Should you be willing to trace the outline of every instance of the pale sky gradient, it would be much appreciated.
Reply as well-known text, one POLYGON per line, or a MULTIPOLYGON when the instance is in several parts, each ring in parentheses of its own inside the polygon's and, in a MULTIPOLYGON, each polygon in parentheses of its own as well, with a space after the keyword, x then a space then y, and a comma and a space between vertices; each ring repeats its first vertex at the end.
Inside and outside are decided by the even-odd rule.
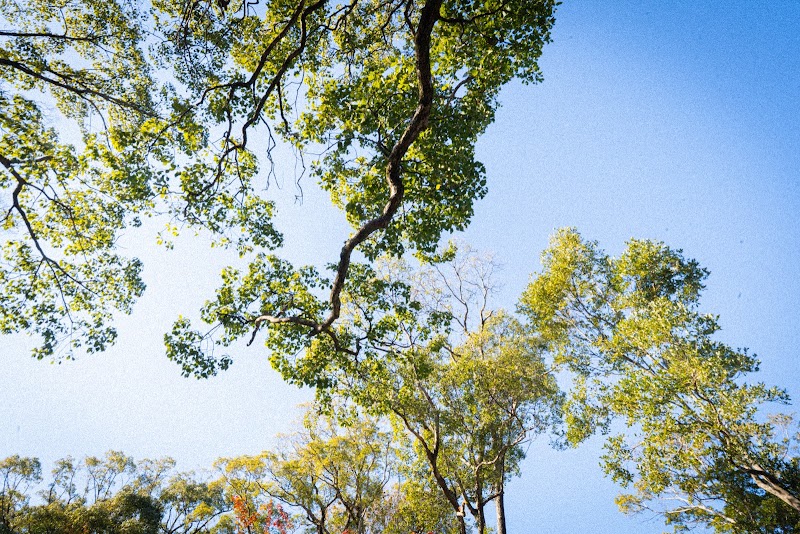
MULTIPOLYGON (((800 314, 800 288, 800 2, 570 1, 559 7, 553 39, 540 62, 546 81, 536 86, 510 85, 503 93, 499 118, 479 144, 479 155, 488 168, 490 194, 479 205, 465 239, 478 248, 492 250, 505 265, 500 304, 510 308, 539 264, 538 258, 554 228, 572 225, 610 251, 619 252, 630 237, 660 239, 712 270, 702 308, 721 316, 721 339, 737 347, 749 347, 762 358, 761 380, 786 387, 795 399, 800 399, 800 314)), ((40 457, 48 468, 56 458, 121 450, 138 458, 172 455, 183 469, 204 468, 221 455, 255 453, 274 444, 273 435, 291 430, 297 404, 311 395, 283 383, 268 366, 264 349, 237 347, 234 367, 211 381, 185 380, 163 354, 162 337, 179 313, 192 316, 217 285, 219 270, 230 260, 187 233, 170 253, 154 245, 152 235, 144 231, 124 239, 129 252, 144 258, 148 290, 131 315, 119 321, 120 341, 111 351, 55 366, 28 358, 29 340, 21 336, 2 338, 0 384, 0 458, 16 453, 40 457)), ((506 504, 510 532, 653 534, 666 530, 658 518, 621 516, 612 501, 617 490, 598 468, 599 439, 576 450, 557 452, 540 443, 532 446, 521 477, 511 484, 506 504)), ((298 262, 333 261, 347 232, 340 215, 326 207, 327 201, 306 182, 304 205, 294 205, 291 167, 278 169, 285 185, 269 189, 279 200, 288 247, 283 255, 298 262)))

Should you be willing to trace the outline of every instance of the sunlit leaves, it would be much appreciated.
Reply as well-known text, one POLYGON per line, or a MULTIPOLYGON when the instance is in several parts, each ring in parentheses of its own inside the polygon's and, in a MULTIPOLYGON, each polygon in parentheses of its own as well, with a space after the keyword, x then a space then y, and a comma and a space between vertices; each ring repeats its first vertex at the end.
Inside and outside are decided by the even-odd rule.
POLYGON ((74 2, 0 2, 0 15, 14 30, 4 31, 0 51, 0 184, 4 193, 2 221, 4 236, 0 275, 3 282, 0 303, 0 329, 6 333, 24 330, 41 336, 42 342, 34 351, 35 357, 53 356, 62 346, 67 357, 76 346, 91 352, 104 350, 117 336, 110 322, 115 309, 126 313, 145 287, 140 278, 141 262, 114 253, 121 230, 139 223, 138 215, 149 206, 149 184, 153 174, 130 138, 153 109, 148 68, 139 46, 142 16, 133 3, 89 1, 74 2), (54 107, 65 118, 74 119, 82 144, 60 137, 50 111, 54 107))
POLYGON ((786 458, 792 440, 777 440, 775 425, 765 420, 759 410, 766 403, 788 401, 785 391, 758 383, 745 383, 748 373, 758 370, 758 360, 746 350, 736 350, 713 338, 719 327, 716 317, 699 311, 699 298, 707 272, 690 259, 658 242, 631 240, 620 258, 609 257, 594 243, 585 241, 573 230, 562 230, 555 236, 543 257, 544 270, 528 286, 519 307, 528 316, 531 327, 540 330, 559 361, 567 365, 575 377, 567 406, 568 437, 576 443, 599 428, 607 431, 610 418, 620 417, 629 428, 628 434, 609 438, 603 462, 610 476, 633 491, 618 498, 624 511, 656 510, 678 529, 700 522, 725 532, 749 532, 748 527, 737 527, 737 510, 728 499, 734 496, 772 503, 787 512, 797 488, 780 481, 792 472, 794 460, 786 458))
POLYGON ((223 285, 218 289, 215 300, 207 302, 202 311, 202 320, 208 324, 218 324, 222 332, 220 336, 214 337, 191 329, 188 320, 181 318, 176 322, 172 332, 165 337, 169 357, 181 364, 184 374, 205 377, 216 373, 217 369, 225 369, 232 361, 226 356, 214 357, 213 346, 225 346, 274 319, 278 321, 286 317, 299 316, 309 324, 288 325, 282 329, 269 329, 266 343, 274 352, 276 358, 284 358, 296 354, 306 347, 310 325, 319 320, 327 305, 316 296, 313 289, 325 283, 314 268, 296 269, 289 263, 274 256, 258 254, 250 264, 246 273, 227 267, 222 274, 223 285))
POLYGON ((13 456, 0 461, 0 529, 4 532, 66 534, 76 532, 101 532, 111 534, 152 534, 167 532, 172 534, 213 533, 230 507, 221 492, 190 473, 175 473, 175 461, 168 458, 135 462, 130 456, 110 450, 103 458, 89 456, 79 461, 69 457, 58 460, 38 497, 33 495, 34 485, 43 481, 38 459, 13 456))
MULTIPOLYGON (((156 0, 148 10, 129 0, 53 0, 45 2, 1 2, 0 14, 13 30, 0 32, 0 74, 6 134, 2 188, 9 193, 22 186, 3 224, 12 237, 33 249, 62 276, 77 263, 89 265, 93 254, 112 254, 121 232, 151 214, 167 214, 174 229, 188 225, 211 232, 215 245, 232 246, 242 256, 280 247, 283 238, 274 226, 275 206, 257 183, 259 168, 273 164, 271 152, 280 137, 297 152, 356 229, 383 213, 389 194, 386 181, 388 156, 405 132, 419 103, 422 52, 431 75, 433 101, 407 146, 398 150, 402 202, 391 211, 391 224, 358 247, 370 261, 385 253, 399 255, 408 249, 431 253, 443 232, 463 229, 472 217, 474 201, 486 194, 485 170, 475 159, 474 143, 493 120, 499 88, 515 76, 531 82, 540 78, 536 64, 553 22, 554 2, 448 2, 430 18, 431 40, 423 52, 415 49, 424 6, 401 0, 373 0, 343 4, 281 0, 267 3, 156 0), (61 121, 81 135, 60 140, 41 112, 53 103, 61 121), (256 137, 266 138, 266 148, 253 145, 256 137)), ((91 287, 95 308, 124 310, 141 292, 141 283, 126 278, 127 294, 112 299, 102 287, 91 287)), ((272 324, 269 330, 284 330, 286 351, 309 347, 298 342, 299 322, 272 324)), ((25 313, 28 320, 56 321, 64 330, 79 331, 86 326, 66 314, 47 318, 25 313)), ((115 279, 134 273, 125 261, 119 258, 115 279)), ((338 314, 338 296, 330 297, 332 318, 338 314)), ((42 354, 52 353, 56 344, 47 342, 42 354)), ((334 332, 329 324, 315 333, 334 332)))

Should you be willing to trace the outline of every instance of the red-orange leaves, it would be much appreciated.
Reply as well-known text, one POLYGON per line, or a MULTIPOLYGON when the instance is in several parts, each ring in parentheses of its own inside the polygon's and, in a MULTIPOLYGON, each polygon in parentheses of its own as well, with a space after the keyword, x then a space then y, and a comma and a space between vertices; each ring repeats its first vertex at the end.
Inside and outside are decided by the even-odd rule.
POLYGON ((287 512, 278 504, 269 501, 257 507, 252 503, 248 503, 245 499, 239 496, 233 496, 233 508, 239 534, 288 534, 293 525, 287 512))

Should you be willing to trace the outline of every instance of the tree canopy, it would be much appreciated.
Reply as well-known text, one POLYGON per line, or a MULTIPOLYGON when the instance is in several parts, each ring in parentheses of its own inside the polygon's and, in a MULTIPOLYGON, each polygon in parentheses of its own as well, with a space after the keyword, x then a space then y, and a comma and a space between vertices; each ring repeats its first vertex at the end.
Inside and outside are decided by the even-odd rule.
MULTIPOLYGON (((500 518, 505 514, 503 502, 506 481, 519 474, 519 466, 532 439, 548 432, 557 441, 562 399, 553 368, 546 360, 546 349, 537 332, 527 329, 516 315, 492 307, 496 265, 490 257, 480 255, 465 246, 449 245, 426 264, 414 266, 407 261, 386 259, 353 271, 354 288, 343 293, 343 309, 337 336, 358 346, 357 353, 337 350, 329 338, 320 338, 305 353, 293 358, 272 358, 284 375, 303 384, 313 379, 320 404, 338 412, 345 405, 391 419, 404 459, 401 465, 410 482, 402 487, 415 496, 422 487, 438 496, 432 507, 448 509, 458 519, 460 532, 467 532, 470 519, 479 533, 487 532, 486 506, 494 502, 500 518)), ((505 532, 503 520, 498 531, 505 532)))
MULTIPOLYGON (((52 0, 1 3, 0 16, 10 29, 0 32, 0 95, 4 109, 0 185, 8 196, 4 216, 2 332, 29 331, 43 336, 37 357, 52 356, 61 344, 102 351, 116 336, 110 320, 114 310, 128 311, 143 289, 140 260, 121 256, 115 248, 121 232, 147 215, 167 214, 171 230, 184 226, 206 229, 222 245, 231 246, 252 262, 251 273, 236 293, 228 291, 236 274, 224 275, 225 309, 207 309, 203 319, 224 327, 223 344, 267 325, 282 332, 267 338, 277 348, 309 342, 300 340, 322 334, 333 337, 355 250, 371 260, 384 253, 433 252, 443 232, 464 228, 486 190, 483 166, 475 159, 474 142, 493 120, 500 88, 514 77, 533 83, 541 78, 536 61, 549 37, 555 1, 352 0, 348 3, 296 0, 266 2, 159 0, 147 8, 130 1, 52 0), (354 228, 332 262, 329 277, 266 254, 282 244, 274 219, 276 207, 264 190, 275 144, 289 145, 354 228), (45 110, 57 109, 58 130, 72 124, 74 135, 59 135, 45 110), (254 138, 268 139, 256 148, 254 138)), ((208 375, 231 360, 212 358, 198 347, 205 337, 179 320, 170 339, 170 354, 189 373, 208 375)))
POLYGON ((129 311, 144 291, 141 260, 119 251, 122 234, 152 216, 167 226, 157 239, 166 246, 184 228, 206 233, 239 255, 239 266, 224 268, 219 288, 201 310, 201 328, 180 316, 165 337, 167 354, 187 376, 209 377, 233 363, 225 348, 238 341, 265 341, 273 366, 289 381, 314 388, 322 407, 286 450, 220 460, 213 482, 174 472, 171 460, 136 463, 121 453, 58 462, 37 503, 29 493, 43 482, 39 460, 14 456, 0 462, 0 534, 54 532, 197 533, 380 532, 489 530, 484 507, 495 502, 498 534, 505 534, 504 494, 533 438, 545 433, 559 446, 563 419, 568 444, 576 445, 596 432, 610 433, 602 461, 607 473, 626 490, 617 500, 624 512, 656 511, 678 532, 699 525, 721 532, 796 532, 800 523, 800 439, 788 414, 766 414, 770 406, 790 401, 784 390, 750 380, 760 363, 754 355, 716 340, 720 320, 699 306, 707 270, 660 242, 633 240, 616 259, 569 228, 558 232, 514 313, 490 307, 492 263, 440 244, 443 235, 465 228, 486 188, 485 170, 475 156, 475 144, 494 119, 502 87, 513 79, 539 82, 538 60, 549 38, 557 2, 549 0, 253 0, 44 0, 0 0, 0 181, 3 239, 0 255, 0 333, 26 332, 41 337, 34 357, 71 357, 71 351, 101 352, 115 341, 114 313, 129 311), (351 226, 338 255, 303 267, 282 256, 277 204, 266 187, 273 179, 277 151, 290 150, 302 168, 295 180, 309 174, 351 226), (353 411, 347 425, 328 417, 337 409, 353 411))
POLYGON ((774 523, 776 532, 794 532, 800 517, 800 488, 797 481, 799 435, 790 430, 791 417, 781 414, 768 419, 763 410, 771 403, 788 403, 785 391, 746 379, 758 369, 758 360, 746 350, 736 350, 713 338, 720 328, 717 316, 699 311, 699 301, 707 271, 694 261, 656 241, 631 240, 619 258, 609 257, 596 243, 582 239, 577 232, 568 228, 557 233, 543 257, 544 271, 534 279, 520 300, 520 309, 549 346, 554 358, 575 373, 565 413, 569 438, 575 443, 598 429, 608 430, 611 419, 621 418, 630 431, 608 438, 603 462, 608 475, 633 491, 618 498, 619 507, 627 511, 656 510, 678 529, 702 523, 722 532, 753 532, 774 523))

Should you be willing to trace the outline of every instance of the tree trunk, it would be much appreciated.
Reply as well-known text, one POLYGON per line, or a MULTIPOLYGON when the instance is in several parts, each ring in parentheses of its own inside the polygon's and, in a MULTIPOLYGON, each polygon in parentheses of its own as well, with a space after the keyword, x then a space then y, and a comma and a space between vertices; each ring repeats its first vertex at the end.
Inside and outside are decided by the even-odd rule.
POLYGON ((504 492, 500 491, 498 495, 495 499, 497 522, 497 534, 506 534, 506 524, 504 508, 504 492))
POLYGON ((783 486, 778 478, 762 469, 759 465, 753 465, 748 472, 752 479, 758 487, 781 500, 798 512, 800 512, 800 499, 783 486))
POLYGON ((457 518, 459 522, 459 528, 460 534, 467 534, 465 518, 463 515, 458 515, 457 518))

